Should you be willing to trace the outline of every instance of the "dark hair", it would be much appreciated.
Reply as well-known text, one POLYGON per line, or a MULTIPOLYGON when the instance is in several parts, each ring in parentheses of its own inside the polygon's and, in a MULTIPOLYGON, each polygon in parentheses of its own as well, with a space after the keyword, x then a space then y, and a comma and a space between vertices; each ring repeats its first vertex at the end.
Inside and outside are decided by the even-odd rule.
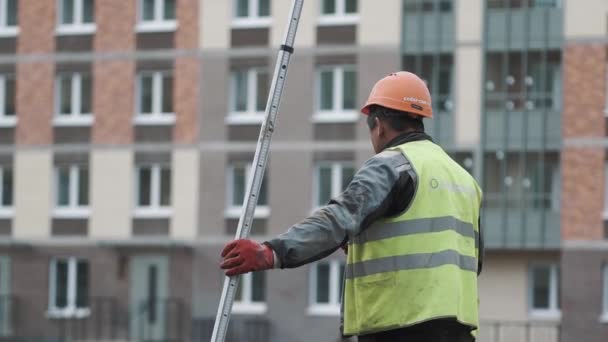
POLYGON ((376 124, 375 120, 376 116, 379 120, 387 122, 392 129, 398 132, 402 132, 409 130, 424 132, 424 124, 421 116, 407 112, 400 111, 376 105, 372 105, 367 119, 367 123, 370 130, 375 128, 376 124))

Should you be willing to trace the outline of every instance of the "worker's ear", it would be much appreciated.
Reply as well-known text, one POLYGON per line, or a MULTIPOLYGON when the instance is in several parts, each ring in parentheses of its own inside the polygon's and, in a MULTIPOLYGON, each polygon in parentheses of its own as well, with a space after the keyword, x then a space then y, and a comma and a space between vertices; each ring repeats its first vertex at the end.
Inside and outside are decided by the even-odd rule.
POLYGON ((376 116, 374 119, 376 125, 378 129, 378 133, 377 131, 379 137, 383 136, 385 133, 385 131, 384 122, 381 120, 376 116))

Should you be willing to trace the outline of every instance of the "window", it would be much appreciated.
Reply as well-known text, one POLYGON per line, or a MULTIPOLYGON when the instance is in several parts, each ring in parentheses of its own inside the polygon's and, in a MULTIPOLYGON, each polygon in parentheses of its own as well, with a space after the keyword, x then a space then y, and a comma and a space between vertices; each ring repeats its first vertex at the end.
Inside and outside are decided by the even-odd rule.
POLYGON ((235 70, 231 74, 230 108, 230 112, 226 121, 231 124, 241 124, 262 123, 264 119, 264 115, 269 87, 269 77, 268 72, 262 69, 235 70))
MULTIPOLYGON (((235 163, 229 167, 228 174, 228 182, 227 197, 228 201, 225 216, 232 218, 239 218, 241 213, 244 199, 248 184, 248 179, 252 176, 251 167, 251 163, 235 163)), ((260 218, 268 217, 270 213, 270 210, 268 206, 267 183, 266 178, 268 171, 266 171, 261 187, 255 212, 255 217, 260 218)))
POLYGON ((12 215, 13 199, 13 177, 12 168, 5 166, 0 166, 0 216, 8 216, 12 215))
POLYGON ((354 122, 358 119, 358 115, 355 109, 356 103, 357 76, 354 66, 334 66, 332 67, 320 67, 317 73, 317 111, 313 119, 318 122, 354 122))
POLYGON ((351 163, 319 163, 316 168, 315 175, 314 207, 317 208, 325 205, 333 198, 337 196, 348 186, 355 174, 355 170, 351 163))
POLYGON ((319 25, 331 25, 354 24, 358 21, 358 0, 320 0, 321 4, 320 9, 319 25))
POLYGON ((89 176, 87 167, 75 165, 61 166, 56 167, 55 176, 55 207, 54 216, 59 217, 81 217, 89 215, 89 176))
POLYGON ((405 0, 404 5, 404 10, 406 14, 413 14, 410 12, 422 12, 431 13, 437 10, 440 12, 453 12, 453 0, 405 0))
POLYGON ((139 18, 138 31, 171 31, 177 29, 176 16, 176 0, 139 0, 139 18))
POLYGON ((608 323, 608 265, 604 263, 602 270, 602 285, 603 291, 602 289, 603 294, 602 299, 603 297, 602 304, 602 312, 601 321, 604 322, 608 323))
POLYGON ((136 124, 172 124, 176 121, 173 106, 173 76, 168 72, 156 72, 144 72, 138 75, 137 84, 137 113, 135 119, 136 124))
POLYGON ((59 8, 57 12, 58 22, 58 26, 57 30, 59 34, 73 34, 92 33, 95 31, 94 16, 94 0, 58 0, 59 8))
POLYGON ((136 207, 135 215, 139 217, 166 217, 170 215, 171 197, 171 170, 169 166, 156 165, 144 165, 137 167, 136 174, 136 207))
POLYGON ((12 126, 16 125, 17 120, 15 107, 16 99, 16 83, 15 79, 13 75, 0 75, 0 126, 12 126))
POLYGON ((488 0, 488 8, 491 9, 524 8, 524 7, 537 8, 561 8, 561 0, 530 0, 526 1, 522 0, 488 0))
POLYGON ((238 287, 233 308, 233 313, 254 314, 263 314, 267 311, 266 298, 266 278, 264 272, 254 272, 242 275, 239 287, 238 287))
POLYGON ((329 262, 320 262, 316 263, 311 266, 310 282, 309 286, 310 290, 309 310, 309 314, 318 315, 338 315, 340 311, 340 305, 341 301, 345 269, 345 265, 344 261, 338 260, 333 260, 329 262))
POLYGON ((530 287, 529 291, 530 301, 530 314, 532 318, 549 319, 559 319, 561 315, 560 309, 559 278, 559 266, 555 264, 540 264, 531 266, 530 273, 530 287))
POLYGON ((271 23, 271 4, 270 0, 233 0, 233 16, 232 27, 252 27, 269 26, 271 23))
POLYGON ((56 96, 55 94, 56 113, 54 121, 56 125, 91 125, 93 120, 92 111, 92 84, 90 75, 81 73, 67 73, 58 75, 56 79, 56 96))
POLYGON ((0 36, 10 36, 18 34, 18 0, 0 0, 0 36))
POLYGON ((51 261, 50 270, 49 316, 71 318, 85 317, 90 314, 89 307, 89 266, 88 261, 74 258, 56 259, 51 261))

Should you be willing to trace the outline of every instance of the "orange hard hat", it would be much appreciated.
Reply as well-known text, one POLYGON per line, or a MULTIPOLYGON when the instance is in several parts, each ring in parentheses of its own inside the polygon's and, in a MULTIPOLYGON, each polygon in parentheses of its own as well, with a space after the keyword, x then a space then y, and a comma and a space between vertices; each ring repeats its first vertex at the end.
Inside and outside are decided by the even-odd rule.
POLYGON ((433 118, 432 102, 430 93, 424 81, 414 74, 409 72, 401 71, 402 72, 393 73, 377 82, 373 88, 365 105, 360 111, 368 116, 370 110, 370 106, 376 105, 429 118, 433 118))

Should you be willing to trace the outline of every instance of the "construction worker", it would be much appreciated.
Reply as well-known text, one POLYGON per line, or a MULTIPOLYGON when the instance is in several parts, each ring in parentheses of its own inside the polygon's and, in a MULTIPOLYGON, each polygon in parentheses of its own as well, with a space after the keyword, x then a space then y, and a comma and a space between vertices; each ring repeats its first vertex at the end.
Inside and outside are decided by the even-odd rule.
POLYGON ((275 268, 293 268, 322 259, 342 247, 348 251, 342 305, 342 332, 344 336, 357 336, 360 342, 401 341, 474 341, 474 332, 478 327, 478 302, 477 277, 481 270, 482 242, 479 224, 479 215, 482 193, 474 179, 425 134, 422 118, 432 118, 432 100, 426 84, 417 76, 408 72, 398 72, 385 77, 375 85, 362 111, 366 115, 373 148, 377 154, 366 162, 343 192, 323 207, 273 240, 262 243, 244 239, 232 241, 223 248, 221 267, 228 276, 275 268))

